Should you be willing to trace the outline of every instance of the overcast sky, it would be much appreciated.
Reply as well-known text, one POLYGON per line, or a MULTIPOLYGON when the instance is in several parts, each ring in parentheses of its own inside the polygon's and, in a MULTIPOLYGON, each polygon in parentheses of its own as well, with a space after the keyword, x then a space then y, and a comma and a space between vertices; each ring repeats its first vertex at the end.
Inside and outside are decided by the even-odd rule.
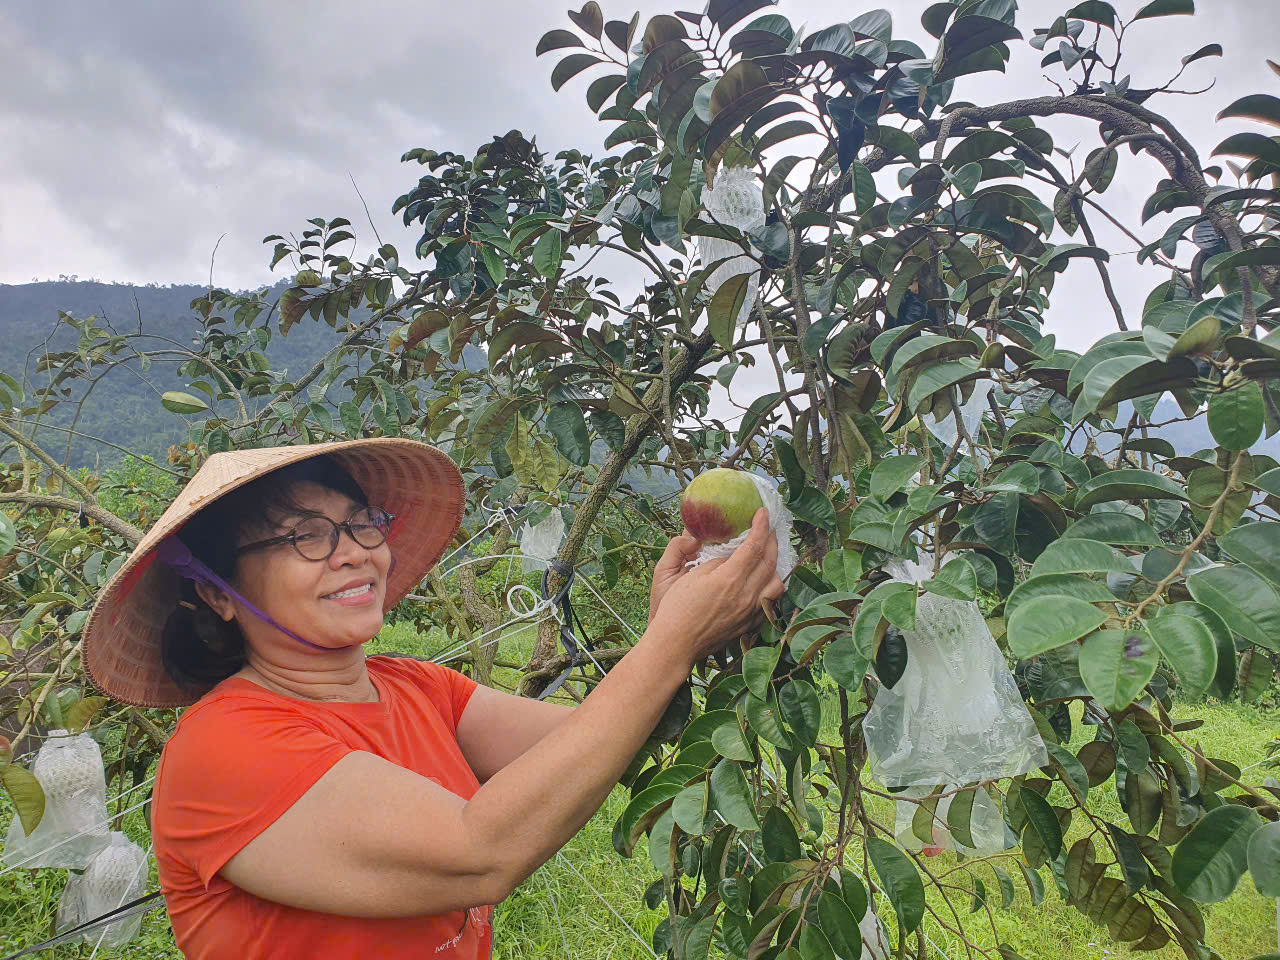
MULTIPOLYGON (((465 151, 516 126, 551 151, 570 145, 596 151, 612 125, 597 122, 582 99, 589 74, 553 93, 548 76, 559 54, 534 58, 535 40, 548 28, 569 26, 561 1, 497 0, 464 3, 399 0, 294 3, 241 0, 196 3, 114 0, 110 2, 6 3, 0 16, 0 283, 22 283, 66 274, 130 282, 205 282, 219 236, 214 282, 236 288, 271 281, 263 235, 300 229, 305 217, 345 215, 358 226, 366 254, 373 242, 349 176, 360 186, 383 238, 409 251, 416 235, 390 215, 391 202, 417 180, 418 166, 398 162, 402 151, 417 146, 465 151)), ((1147 104, 1175 119, 1209 163, 1208 153, 1227 133, 1249 128, 1235 121, 1215 127, 1213 115, 1240 94, 1280 91, 1280 80, 1266 68, 1265 57, 1280 59, 1280 0, 1199 0, 1200 14, 1135 24, 1125 44, 1134 87, 1159 86, 1176 70, 1180 57, 1208 42, 1221 42, 1227 56, 1193 63, 1177 86, 1196 89, 1217 78, 1217 87, 1202 97, 1168 96, 1147 104)), ((1076 261, 1067 276, 1074 294, 1056 299, 1053 320, 1062 344, 1078 346, 1115 326, 1090 262, 1076 261)), ((963 79, 955 98, 982 102, 1051 93, 1035 51, 1015 41, 1011 72, 963 79)), ((1120 217, 1134 228, 1158 167, 1125 151, 1110 199, 1120 217)), ((832 0, 784 0, 777 10, 814 31, 871 8, 832 0)), ((1131 254, 1113 261, 1122 297, 1133 313, 1160 276, 1150 268, 1136 270, 1131 254)), ((918 23, 927 0, 891 2, 898 37, 914 38, 931 54, 935 46, 918 23)), ((1026 37, 1070 6, 1065 0, 1022 0, 1018 23, 1026 37)), ((1090 124, 1055 126, 1058 145, 1097 141, 1090 124)), ((1098 225, 1102 245, 1131 253, 1135 245, 1098 225)), ((603 0, 606 18, 626 18, 635 6, 603 0)), ((682 4, 644 0, 641 19, 682 4)), ((1168 217, 1139 229, 1146 240, 1160 236, 1168 217)), ((1112 0, 1126 18, 1141 0, 1112 0)))

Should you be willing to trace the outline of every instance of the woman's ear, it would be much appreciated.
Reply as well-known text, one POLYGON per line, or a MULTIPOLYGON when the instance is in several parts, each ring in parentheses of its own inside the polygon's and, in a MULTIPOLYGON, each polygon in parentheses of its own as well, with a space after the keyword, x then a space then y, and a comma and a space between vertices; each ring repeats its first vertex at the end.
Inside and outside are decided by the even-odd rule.
POLYGON ((197 593, 204 602, 224 621, 231 621, 235 614, 235 605, 231 598, 219 588, 199 582, 194 585, 197 593))

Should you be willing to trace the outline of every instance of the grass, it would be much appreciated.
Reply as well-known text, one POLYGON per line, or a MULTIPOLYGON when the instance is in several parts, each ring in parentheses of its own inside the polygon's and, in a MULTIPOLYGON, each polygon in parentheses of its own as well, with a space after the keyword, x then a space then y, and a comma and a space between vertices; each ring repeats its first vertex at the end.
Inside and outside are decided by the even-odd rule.
MULTIPOLYGON (((652 956, 635 935, 648 942, 666 909, 649 911, 643 903, 643 892, 656 876, 642 842, 632 860, 622 860, 611 847, 612 824, 627 802, 625 792, 617 789, 602 809, 567 846, 499 907, 495 921, 496 957, 500 960, 551 957, 581 960, 614 960, 652 956)), ((1044 903, 1033 907, 1022 883, 1015 904, 1008 910, 993 910, 995 933, 976 916, 965 916, 965 927, 978 945, 989 946, 998 940, 1018 950, 1027 960, 1139 956, 1112 942, 1106 931, 1060 901, 1050 879, 1044 903)), ((1203 717, 1205 725, 1193 733, 1208 753, 1244 767, 1259 761, 1280 723, 1280 712, 1272 708, 1211 701, 1182 707, 1177 717, 1203 717)), ((65 870, 17 871, 0 876, 0 957, 48 936, 66 874, 65 870)), ((1253 957, 1275 950, 1275 902, 1258 894, 1247 877, 1230 899, 1205 909, 1210 942, 1228 960, 1253 957)), ((442 632, 420 634, 408 623, 392 623, 369 645, 369 653, 392 651, 426 656, 452 646, 442 632)), ((141 935, 119 954, 100 950, 99 957, 123 955, 141 960, 179 957, 163 910, 146 915, 141 935)), ((534 629, 526 625, 502 633, 498 660, 520 663, 532 647, 534 629)), ((966 957, 962 944, 931 920, 926 920, 926 931, 938 950, 930 956, 966 957)), ((1090 794, 1091 804, 1101 817, 1115 819, 1122 816, 1110 785, 1090 794)), ((146 823, 140 810, 125 817, 124 832, 145 848, 148 840, 146 823)), ((644 606, 628 591, 621 597, 621 613, 643 623, 644 606)), ((46 958, 90 957, 89 947, 72 945, 41 954, 46 958)), ((824 738, 834 738, 834 697, 824 697, 824 738)), ((892 822, 892 803, 872 798, 872 815, 881 822, 892 822)), ((513 685, 519 674, 500 667, 494 677, 500 684, 513 685)), ((1077 722, 1072 746, 1075 750, 1093 734, 1077 722)), ((7 830, 12 811, 0 797, 0 831, 7 830)), ((1160 958, 1183 956, 1173 945, 1145 956, 1160 958)), ((943 870, 955 864, 955 858, 945 853, 930 863, 943 870)), ((980 867, 990 891, 997 887, 988 868, 980 867)), ((945 915, 946 907, 935 892, 929 901, 945 915)), ((602 612, 585 610, 589 628, 602 612)), ((1081 829, 1077 824, 1067 838, 1070 843, 1081 829)), ((153 865, 149 889, 157 886, 153 865)))

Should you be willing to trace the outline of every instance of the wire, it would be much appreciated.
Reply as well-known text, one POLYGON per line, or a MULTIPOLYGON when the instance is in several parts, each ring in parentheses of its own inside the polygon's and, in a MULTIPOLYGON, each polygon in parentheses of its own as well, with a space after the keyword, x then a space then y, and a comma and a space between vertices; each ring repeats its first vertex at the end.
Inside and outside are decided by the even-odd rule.
POLYGON ((562 853, 557 852, 556 856, 569 868, 624 926, 655 960, 661 960, 648 942, 642 937, 635 930, 608 901, 562 853))
POLYGON ((87 829, 49 846, 16 864, 5 867, 0 873, 0 878, 9 873, 72 841, 97 832, 100 828, 108 826, 111 821, 142 807, 146 806, 151 800, 150 795, 146 799, 87 829))

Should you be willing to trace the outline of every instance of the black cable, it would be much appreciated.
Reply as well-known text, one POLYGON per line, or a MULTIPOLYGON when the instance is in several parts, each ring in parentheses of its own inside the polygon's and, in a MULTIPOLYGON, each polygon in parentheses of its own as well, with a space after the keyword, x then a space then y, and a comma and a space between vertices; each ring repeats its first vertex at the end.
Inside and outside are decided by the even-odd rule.
POLYGON ((41 952, 99 927, 121 919, 136 912, 146 912, 164 904, 158 903, 139 911, 138 907, 156 900, 162 896, 162 891, 156 891, 136 899, 94 919, 85 922, 56 936, 7 956, 2 960, 16 960, 21 957, 41 952))

